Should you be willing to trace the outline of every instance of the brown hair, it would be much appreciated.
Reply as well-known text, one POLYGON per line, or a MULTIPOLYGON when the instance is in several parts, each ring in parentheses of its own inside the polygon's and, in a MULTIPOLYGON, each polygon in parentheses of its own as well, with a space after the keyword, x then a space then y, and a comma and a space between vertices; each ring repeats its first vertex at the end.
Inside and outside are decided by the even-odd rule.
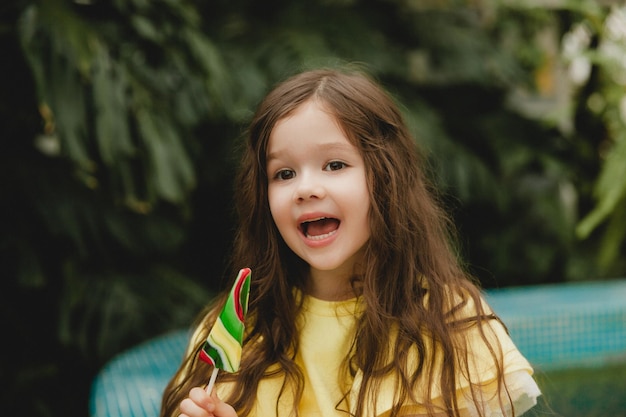
MULTIPOLYGON (((419 381, 427 381, 427 399, 434 384, 441 387, 443 405, 424 404, 430 415, 439 412, 458 417, 455 374, 469 374, 467 351, 460 328, 476 324, 493 357, 500 388, 504 386, 501 353, 498 346, 490 346, 481 321, 498 318, 483 311, 479 291, 461 267, 453 245, 452 227, 425 175, 425 159, 419 153, 394 100, 367 75, 355 70, 319 69, 301 73, 286 80, 269 93, 259 106, 249 128, 237 182, 236 203, 239 219, 232 259, 236 261, 231 276, 243 265, 253 269, 247 333, 240 371, 235 375, 220 374, 221 379, 236 379, 238 387, 227 400, 243 417, 253 408, 260 379, 270 377, 269 366, 285 377, 282 390, 294 389, 294 414, 303 389, 303 377, 293 359, 298 348, 295 322, 299 307, 292 288, 304 289, 307 265, 288 248, 280 236, 271 216, 267 197, 266 150, 270 134, 276 123, 309 99, 318 100, 334 115, 349 139, 359 150, 365 162, 371 205, 369 213, 371 236, 366 246, 365 264, 354 290, 364 299, 365 311, 358 319, 348 372, 362 371, 363 378, 355 412, 356 417, 367 416, 368 401, 378 389, 382 377, 389 374, 398 375, 396 401, 390 417, 397 416, 401 406, 409 400, 418 401, 414 396, 419 381), (468 319, 455 316, 467 303, 476 306, 475 314, 468 319), (418 349, 417 363, 408 362, 408 348, 418 349), (443 363, 439 379, 432 365, 435 360, 443 363), (427 349, 430 339, 438 349, 427 349), (391 337, 391 329, 397 329, 397 336, 391 337)), ((206 383, 207 370, 198 371, 197 353, 215 318, 215 313, 202 316, 199 334, 185 361, 166 389, 161 416, 176 416, 178 406, 191 387, 206 383)))

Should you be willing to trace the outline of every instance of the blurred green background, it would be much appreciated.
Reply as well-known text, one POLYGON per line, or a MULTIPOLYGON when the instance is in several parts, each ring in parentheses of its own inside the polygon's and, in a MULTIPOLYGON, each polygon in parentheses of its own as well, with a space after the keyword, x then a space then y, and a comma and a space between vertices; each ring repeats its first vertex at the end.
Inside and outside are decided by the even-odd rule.
POLYGON ((430 170, 459 229, 461 248, 469 268, 486 288, 626 277, 626 7, 614 1, 558 0, 215 0, 200 2, 177 0, 4 0, 0 6, 0 271, 0 322, 4 334, 0 400, 4 413, 32 416, 87 416, 90 381, 103 364, 122 350, 174 328, 186 327, 223 282, 223 272, 232 234, 232 177, 237 164, 237 144, 257 103, 274 83, 301 69, 357 61, 384 84, 400 102, 416 138, 430 156, 430 170))

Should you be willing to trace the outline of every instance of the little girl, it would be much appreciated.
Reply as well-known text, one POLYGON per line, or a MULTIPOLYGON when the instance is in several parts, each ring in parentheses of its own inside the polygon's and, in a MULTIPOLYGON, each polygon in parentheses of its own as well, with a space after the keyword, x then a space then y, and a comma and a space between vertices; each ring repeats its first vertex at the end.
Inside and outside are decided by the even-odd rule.
POLYGON ((212 370, 197 357, 227 294, 218 299, 203 315, 192 338, 185 359, 165 390, 160 416, 208 417, 371 416, 519 416, 535 405, 540 393, 532 377, 532 368, 512 343, 503 324, 481 297, 481 293, 460 266, 453 246, 448 219, 438 204, 423 171, 424 163, 393 99, 367 75, 356 71, 321 69, 298 74, 278 85, 261 103, 251 123, 237 182, 236 205, 240 222, 235 238, 231 277, 242 267, 252 268, 250 299, 240 370, 233 375, 222 371, 211 396, 202 389, 212 370))

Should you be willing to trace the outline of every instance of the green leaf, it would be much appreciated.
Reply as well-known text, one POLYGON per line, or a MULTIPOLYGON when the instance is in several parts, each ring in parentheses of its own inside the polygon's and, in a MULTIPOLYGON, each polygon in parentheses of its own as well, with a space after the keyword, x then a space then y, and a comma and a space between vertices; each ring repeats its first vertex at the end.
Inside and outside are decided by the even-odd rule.
POLYGON ((620 133, 615 144, 608 154, 602 168, 601 172, 594 189, 594 193, 597 200, 597 204, 595 208, 581 220, 576 229, 577 235, 581 238, 585 238, 614 212, 619 203, 626 198, 626 130, 620 133))
POLYGON ((602 269, 609 271, 611 267, 620 256, 620 250, 624 245, 626 241, 626 196, 624 196, 609 216, 605 233, 602 238, 598 258, 599 263, 602 269))
POLYGON ((131 18, 131 24, 137 31, 141 36, 147 39, 156 43, 159 43, 163 41, 163 35, 161 31, 157 29, 151 20, 143 16, 137 15, 133 15, 131 18))
POLYGON ((137 117, 140 133, 149 158, 150 168, 150 177, 158 196, 173 203, 180 203, 184 201, 188 193, 195 185, 195 175, 191 161, 181 142, 181 138, 172 125, 172 121, 164 117, 158 118, 154 113, 142 108, 137 113, 137 117))
POLYGON ((132 156, 136 151, 132 144, 128 121, 129 117, 129 108, 127 100, 128 85, 124 70, 107 54, 105 50, 101 49, 95 60, 92 74, 93 98, 95 113, 95 125, 96 139, 100 156, 105 164, 115 168, 113 165, 122 163, 123 159, 132 156))

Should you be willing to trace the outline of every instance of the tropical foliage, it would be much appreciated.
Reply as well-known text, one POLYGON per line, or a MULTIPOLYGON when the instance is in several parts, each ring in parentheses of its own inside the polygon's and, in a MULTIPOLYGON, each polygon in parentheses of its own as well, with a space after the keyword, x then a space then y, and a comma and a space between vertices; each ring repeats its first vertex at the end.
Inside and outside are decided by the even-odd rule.
POLYGON ((626 233, 626 63, 626 8, 595 1, 534 1, 532 7, 505 0, 459 1, 366 0, 266 1, 239 0, 202 2, 163 0, 18 0, 0 5, 0 45, 5 56, 0 72, 0 147, 0 265, 6 274, 0 293, 1 317, 8 343, 0 374, 12 384, 0 396, 5 412, 29 415, 86 415, 89 382, 103 363, 125 348, 170 329, 187 325, 220 285, 232 228, 230 196, 238 142, 256 103, 273 83, 302 68, 357 62, 373 74, 397 97, 418 140, 430 156, 430 170, 459 229, 462 253, 470 270, 488 287, 603 278, 624 275, 626 266, 623 256, 626 233))

